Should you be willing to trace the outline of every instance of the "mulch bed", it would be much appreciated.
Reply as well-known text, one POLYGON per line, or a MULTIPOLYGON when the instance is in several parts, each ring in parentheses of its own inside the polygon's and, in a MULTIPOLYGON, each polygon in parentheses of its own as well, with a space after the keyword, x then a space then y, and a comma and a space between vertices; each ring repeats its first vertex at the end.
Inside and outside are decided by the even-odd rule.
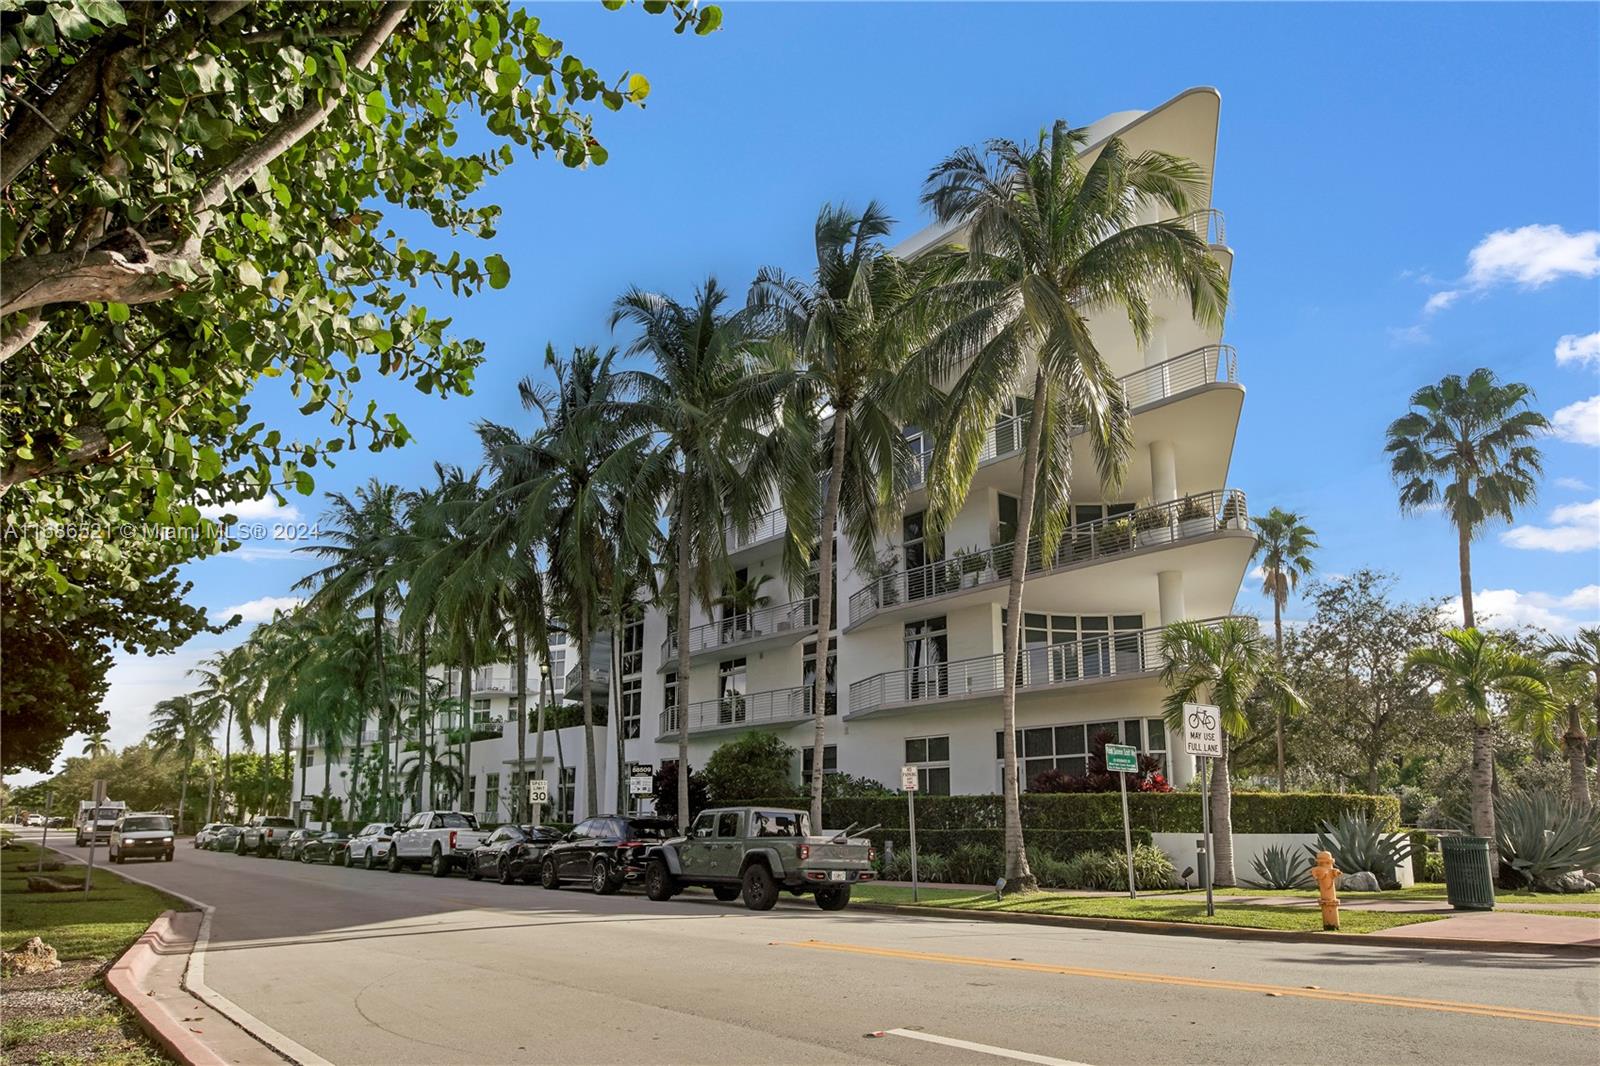
POLYGON ((103 976, 110 962, 90 959, 64 962, 58 969, 47 973, 8 976, 0 984, 0 1019, 4 1019, 0 1062, 7 1066, 20 1066, 109 1063, 143 1066, 169 1061, 150 1043, 113 994, 104 987, 103 976))

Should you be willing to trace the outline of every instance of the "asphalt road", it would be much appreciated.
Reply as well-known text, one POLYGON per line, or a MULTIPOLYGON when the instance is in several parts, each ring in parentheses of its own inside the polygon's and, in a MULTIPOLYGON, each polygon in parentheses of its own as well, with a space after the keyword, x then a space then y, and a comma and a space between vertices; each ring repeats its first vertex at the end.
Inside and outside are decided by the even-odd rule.
POLYGON ((798 899, 762 915, 705 898, 654 904, 633 890, 612 897, 406 873, 370 872, 194 851, 181 845, 175 863, 128 863, 125 872, 216 906, 205 970, 209 986, 332 1063, 886 1063, 1253 1064, 1600 1062, 1600 966, 1590 960, 1413 949, 1259 943, 820 910, 798 899))

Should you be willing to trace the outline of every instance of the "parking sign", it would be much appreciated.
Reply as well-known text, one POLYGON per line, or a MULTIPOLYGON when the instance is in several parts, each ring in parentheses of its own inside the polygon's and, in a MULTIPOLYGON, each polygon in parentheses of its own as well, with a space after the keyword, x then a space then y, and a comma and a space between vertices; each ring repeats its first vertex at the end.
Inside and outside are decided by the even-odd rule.
POLYGON ((918 774, 918 768, 914 765, 903 765, 901 772, 902 791, 909 792, 915 792, 919 789, 918 774))

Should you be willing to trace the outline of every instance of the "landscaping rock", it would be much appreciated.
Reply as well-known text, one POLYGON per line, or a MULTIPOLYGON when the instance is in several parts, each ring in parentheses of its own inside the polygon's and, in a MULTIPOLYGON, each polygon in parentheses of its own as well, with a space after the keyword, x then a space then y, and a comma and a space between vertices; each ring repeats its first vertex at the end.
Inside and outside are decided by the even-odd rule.
POLYGON ((39 937, 33 937, 19 945, 14 951, 0 951, 0 971, 7 975, 44 973, 57 969, 61 965, 54 948, 44 943, 39 937))
POLYGON ((1538 891, 1565 893, 1580 893, 1592 891, 1596 888, 1586 877, 1584 872, 1573 870, 1552 878, 1546 878, 1538 882, 1535 887, 1538 891))
POLYGON ((82 884, 59 880, 47 877, 34 875, 27 878, 26 886, 28 891, 50 893, 59 892, 82 891, 82 884))
POLYGON ((1341 892, 1376 892, 1382 889, 1375 874, 1364 871, 1341 875, 1337 883, 1337 890, 1341 892))
POLYGON ((1593 870, 1589 871, 1585 871, 1583 877, 1593 886, 1600 889, 1600 870, 1593 870))

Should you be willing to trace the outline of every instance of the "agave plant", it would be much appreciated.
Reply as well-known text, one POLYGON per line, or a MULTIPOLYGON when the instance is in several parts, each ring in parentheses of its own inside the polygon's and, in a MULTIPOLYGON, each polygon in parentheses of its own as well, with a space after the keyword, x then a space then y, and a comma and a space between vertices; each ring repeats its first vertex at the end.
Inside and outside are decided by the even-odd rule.
POLYGON ((1600 816, 1594 808, 1579 808, 1548 793, 1505 793, 1496 804, 1496 841, 1502 866, 1510 868, 1530 886, 1553 882, 1564 874, 1600 865, 1600 816))
POLYGON ((1253 887, 1282 890, 1308 887, 1310 883, 1307 864, 1303 855, 1293 847, 1273 844, 1253 859, 1251 864, 1257 879, 1246 882, 1253 887))
POLYGON ((1400 863, 1409 859, 1411 847, 1408 837, 1391 833, 1382 825, 1368 820, 1365 813, 1347 813, 1334 824, 1324 822, 1318 833, 1316 844, 1304 846, 1314 859, 1319 851, 1330 851, 1338 869, 1344 873, 1371 872, 1383 888, 1399 887, 1395 871, 1400 863))

